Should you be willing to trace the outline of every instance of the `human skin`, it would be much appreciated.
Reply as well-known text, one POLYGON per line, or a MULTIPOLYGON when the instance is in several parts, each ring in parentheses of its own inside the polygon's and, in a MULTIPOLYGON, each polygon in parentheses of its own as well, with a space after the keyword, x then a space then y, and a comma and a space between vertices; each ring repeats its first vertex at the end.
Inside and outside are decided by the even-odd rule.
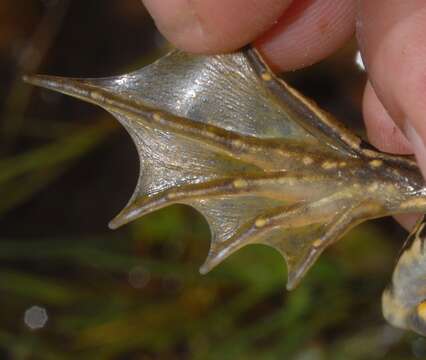
MULTIPOLYGON (((187 51, 201 53, 220 53, 234 50, 251 42, 258 48, 271 66, 279 72, 305 67, 321 60, 335 51, 347 41, 355 31, 368 74, 368 81, 364 90, 363 113, 370 142, 382 151, 400 154, 415 154, 422 173, 426 174, 426 2, 422 0, 402 1, 398 0, 204 0, 142 0, 163 35, 177 47, 187 51)), ((412 219, 403 219, 406 226, 412 223, 412 219)))

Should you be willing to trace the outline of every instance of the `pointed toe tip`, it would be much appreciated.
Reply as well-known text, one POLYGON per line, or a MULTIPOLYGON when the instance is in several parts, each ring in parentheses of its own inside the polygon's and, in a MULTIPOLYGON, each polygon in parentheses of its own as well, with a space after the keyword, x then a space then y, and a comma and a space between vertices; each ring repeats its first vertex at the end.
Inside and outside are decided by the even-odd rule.
POLYGON ((199 272, 203 275, 207 274, 209 272, 220 263, 223 259, 219 254, 215 251, 210 250, 210 251, 205 261, 201 267, 200 266, 199 272))
POLYGON ((212 259, 208 258, 207 258, 203 265, 199 268, 199 271, 201 275, 205 275, 212 270, 215 265, 212 261, 212 259))
POLYGON ((204 265, 203 265, 199 268, 199 272, 201 275, 205 275, 211 270, 209 269, 204 265))
POLYGON ((126 209, 124 209, 118 214, 109 222, 108 227, 113 230, 114 230, 128 223, 133 219, 129 217, 126 211, 126 209))
POLYGON ((291 291, 295 289, 297 286, 298 285, 293 282, 289 281, 288 281, 286 285, 286 289, 287 291, 291 291))
POLYGON ((26 83, 31 85, 48 89, 72 95, 74 94, 67 92, 63 85, 65 78, 62 78, 48 75, 32 74, 24 74, 21 79, 26 83))
POLYGON ((25 74, 22 76, 22 81, 28 83, 32 82, 31 81, 31 75, 25 74))
POLYGON ((216 263, 215 263, 214 259, 209 256, 208 256, 204 263, 202 265, 199 269, 200 274, 205 275, 209 272, 215 267, 216 263))
POLYGON ((294 290, 299 284, 304 274, 298 273, 289 272, 286 287, 287 290, 290 291, 294 290))
POLYGON ((113 219, 108 223, 108 227, 112 230, 114 230, 120 227, 121 225, 117 220, 115 217, 114 219, 113 219))
POLYGON ((45 77, 46 76, 34 74, 24 74, 21 79, 22 79, 23 82, 33 85, 38 86, 43 86, 42 82, 45 77))
POLYGON ((109 222, 108 224, 108 228, 111 230, 113 230, 117 229, 117 227, 113 222, 109 222))

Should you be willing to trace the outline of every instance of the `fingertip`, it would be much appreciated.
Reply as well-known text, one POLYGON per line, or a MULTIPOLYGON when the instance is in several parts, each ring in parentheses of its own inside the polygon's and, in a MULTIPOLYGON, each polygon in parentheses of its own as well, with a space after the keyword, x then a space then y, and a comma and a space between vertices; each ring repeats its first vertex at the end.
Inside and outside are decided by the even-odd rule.
POLYGON ((215 53, 231 51, 241 47, 252 41, 272 26, 289 5, 292 0, 230 0, 226 3, 215 0, 192 1, 188 0, 142 0, 148 10, 154 19, 158 28, 169 41, 182 50, 198 53, 215 53))
POLYGON ((286 0, 229 0, 225 6, 216 0, 193 1, 187 0, 142 0, 153 17, 160 31, 177 47, 188 52, 203 53, 216 53, 232 51, 255 40, 255 45, 262 53, 270 65, 277 70, 292 70, 310 65, 322 59, 340 47, 354 32, 356 10, 353 0, 300 0, 296 1, 286 0))
POLYGON ((380 150, 385 152, 399 154, 412 154, 413 152, 412 147, 402 132, 397 126, 388 113, 378 98, 370 83, 368 82, 365 88, 363 100, 363 113, 368 137, 371 143, 380 150))
POLYGON ((355 25, 356 8, 353 0, 300 0, 294 2, 281 17, 276 25, 262 36, 255 43, 256 47, 260 50, 269 63, 274 69, 283 71, 292 70, 308 66, 326 57, 337 49, 350 38, 354 31, 355 25))
POLYGON ((401 214, 396 216, 395 217, 395 218, 401 226, 407 230, 407 231, 411 231, 421 215, 422 214, 401 214))

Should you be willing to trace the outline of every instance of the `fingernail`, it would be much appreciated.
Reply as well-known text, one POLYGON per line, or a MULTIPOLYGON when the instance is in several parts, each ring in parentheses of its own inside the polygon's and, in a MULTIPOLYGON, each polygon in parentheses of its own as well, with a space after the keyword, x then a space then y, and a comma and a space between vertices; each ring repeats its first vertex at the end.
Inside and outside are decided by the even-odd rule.
POLYGON ((404 130, 407 137, 413 147, 417 162, 424 177, 426 178, 426 147, 424 142, 416 130, 409 122, 405 122, 404 130))

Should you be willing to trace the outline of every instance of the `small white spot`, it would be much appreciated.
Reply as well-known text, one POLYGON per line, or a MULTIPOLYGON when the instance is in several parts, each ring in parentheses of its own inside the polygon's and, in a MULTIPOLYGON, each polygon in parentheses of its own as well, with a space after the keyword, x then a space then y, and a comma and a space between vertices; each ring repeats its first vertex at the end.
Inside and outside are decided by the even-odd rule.
POLYGON ((150 273, 144 268, 140 266, 136 267, 135 267, 129 272, 128 276, 128 280, 131 286, 138 289, 142 288, 147 284, 150 279, 150 273))
POLYGON ((48 320, 48 315, 46 309, 39 306, 32 306, 25 311, 24 317, 24 321, 27 326, 32 330, 35 330, 40 329, 44 327, 48 320))
POLYGON ((365 66, 362 57, 361 52, 358 50, 355 56, 355 63, 357 66, 361 71, 365 71, 365 66))

